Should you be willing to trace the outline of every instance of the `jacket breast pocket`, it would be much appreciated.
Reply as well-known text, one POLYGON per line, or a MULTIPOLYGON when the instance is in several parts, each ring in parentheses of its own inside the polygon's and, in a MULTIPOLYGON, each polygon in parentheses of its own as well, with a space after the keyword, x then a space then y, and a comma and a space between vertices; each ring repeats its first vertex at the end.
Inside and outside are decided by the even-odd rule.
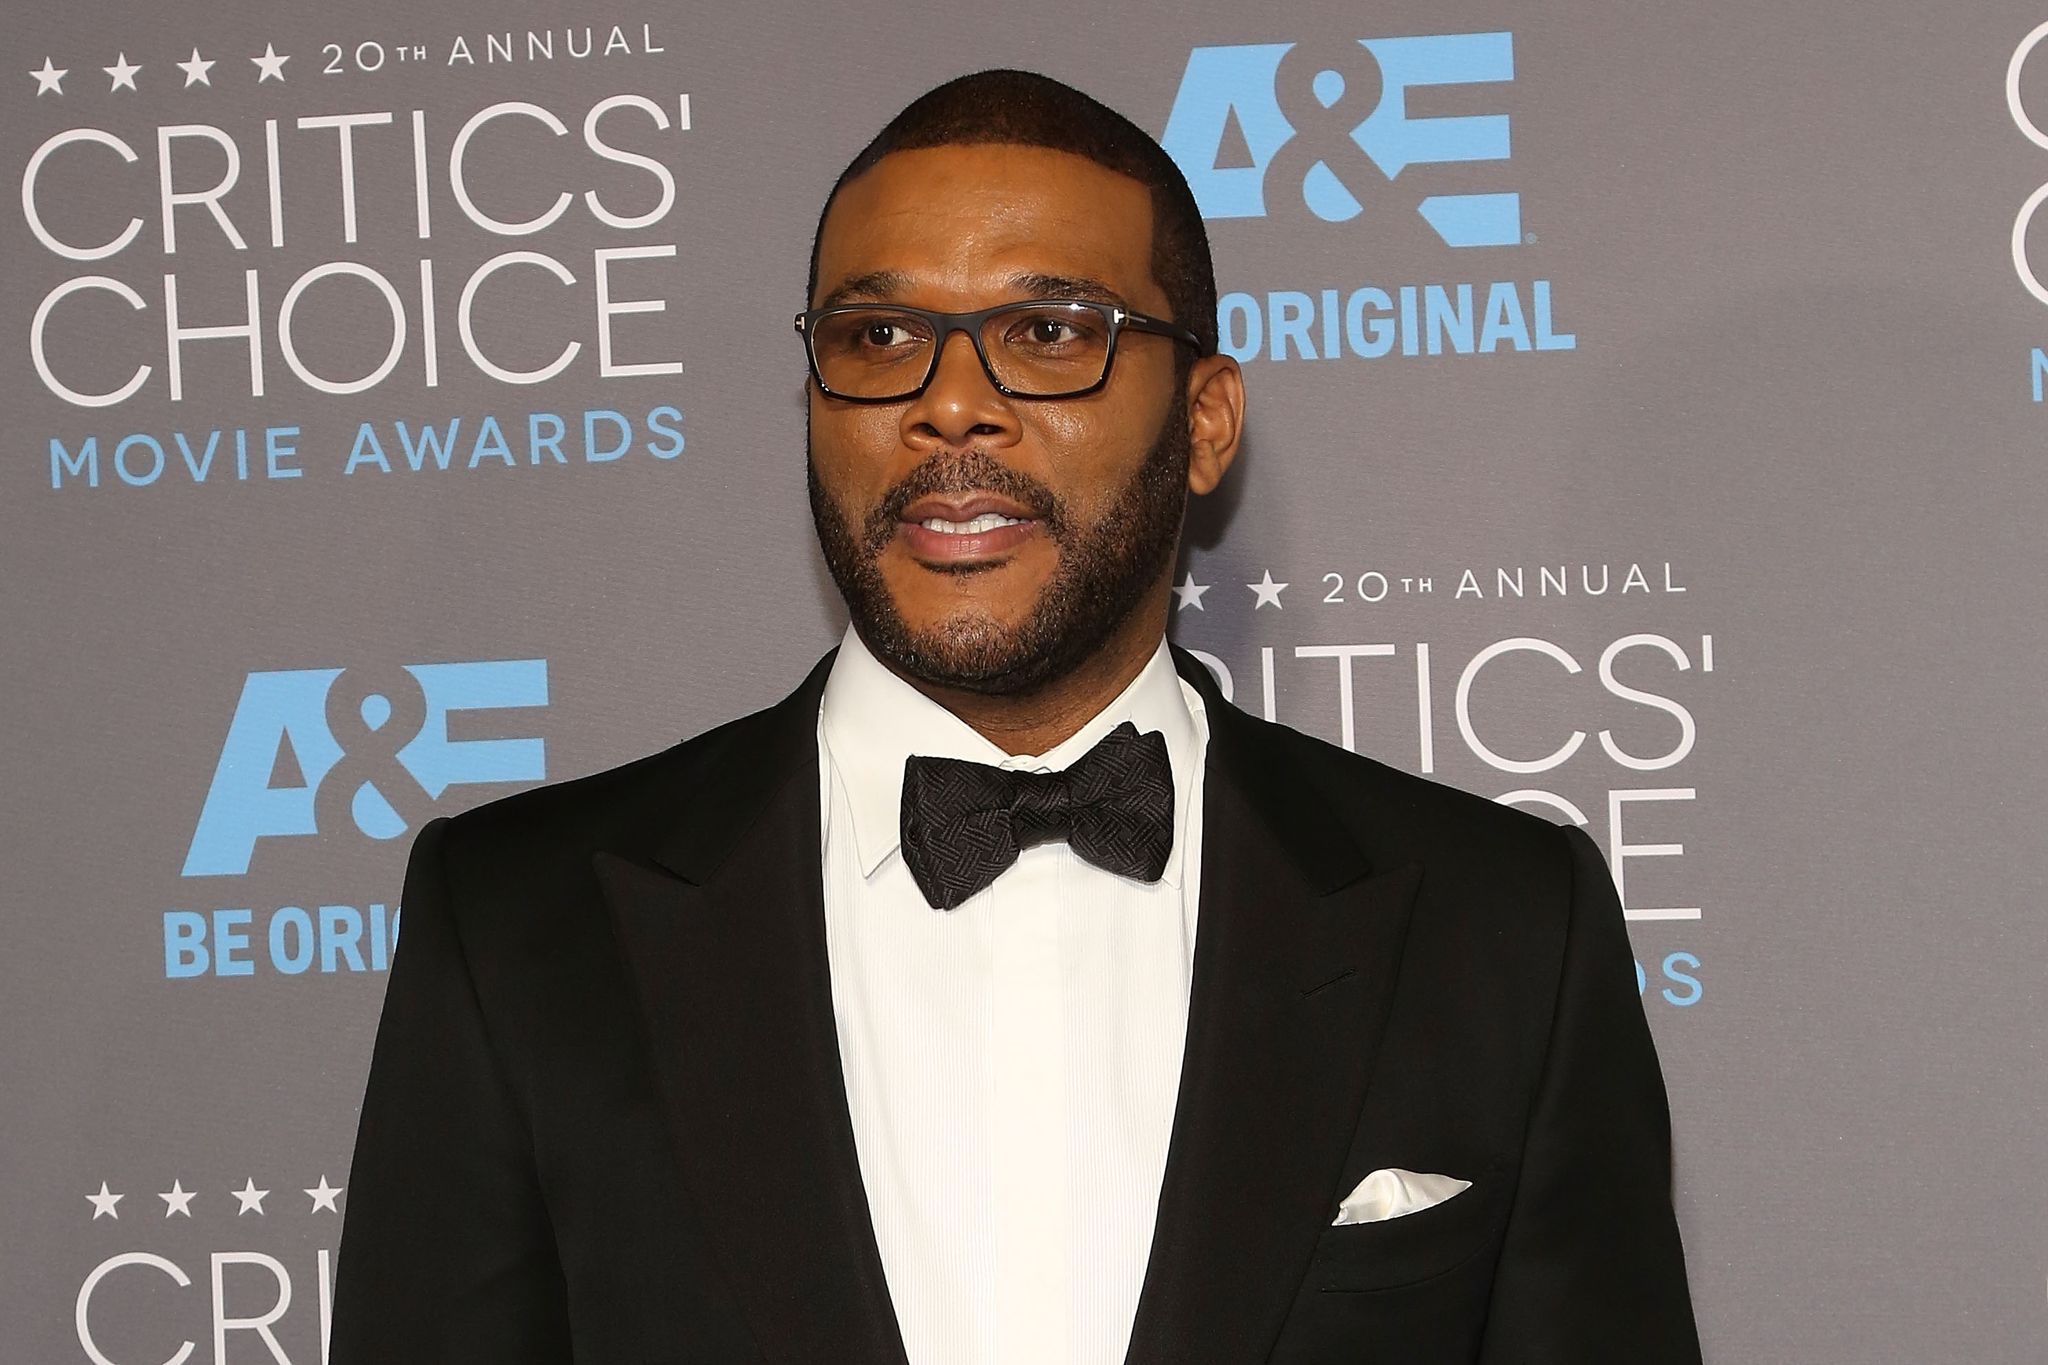
POLYGON ((1393 1289, 1447 1273, 1497 1248, 1504 1229, 1510 1188, 1503 1174, 1495 1171, 1463 1191, 1429 1208, 1381 1221, 1327 1227, 1321 1234, 1310 1264, 1308 1286, 1324 1293, 1363 1293, 1393 1289))

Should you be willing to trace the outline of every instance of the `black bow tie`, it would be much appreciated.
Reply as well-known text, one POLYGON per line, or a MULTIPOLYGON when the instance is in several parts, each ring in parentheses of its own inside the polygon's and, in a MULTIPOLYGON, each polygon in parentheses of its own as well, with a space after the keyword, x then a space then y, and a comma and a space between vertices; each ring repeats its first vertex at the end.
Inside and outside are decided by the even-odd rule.
POLYGON ((1150 882, 1160 879, 1172 848, 1174 799, 1171 765, 1161 732, 1140 733, 1125 721, 1064 771, 1043 773, 1010 770, 966 760, 916 755, 906 759, 901 808, 901 845, 905 863, 931 907, 950 910, 986 887, 1018 859, 1021 848, 1064 837, 1079 857, 1112 873, 1150 882))

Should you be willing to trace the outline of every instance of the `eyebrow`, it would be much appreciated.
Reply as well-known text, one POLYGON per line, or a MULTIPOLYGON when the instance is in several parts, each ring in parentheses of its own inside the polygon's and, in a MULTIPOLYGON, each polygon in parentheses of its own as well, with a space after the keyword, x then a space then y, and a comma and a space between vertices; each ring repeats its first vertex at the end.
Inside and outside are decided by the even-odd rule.
POLYGON ((858 275, 841 282, 821 297, 818 307, 831 307, 854 301, 882 301, 907 289, 909 281, 906 275, 899 271, 881 270, 858 275))
MULTIPOLYGON (((1011 277, 1008 283, 1024 297, 1040 299, 1064 298, 1090 301, 1128 309, 1130 305, 1122 295, 1102 281, 1084 277, 1032 272, 1011 277)), ((879 270, 851 277, 839 283, 821 297, 818 306, 824 308, 854 302, 886 302, 909 291, 910 278, 901 271, 879 270)))
POLYGON ((1011 283, 1034 298, 1069 298, 1090 301, 1128 309, 1129 305, 1123 296, 1103 282, 1091 278, 1034 273, 1013 277, 1011 283))

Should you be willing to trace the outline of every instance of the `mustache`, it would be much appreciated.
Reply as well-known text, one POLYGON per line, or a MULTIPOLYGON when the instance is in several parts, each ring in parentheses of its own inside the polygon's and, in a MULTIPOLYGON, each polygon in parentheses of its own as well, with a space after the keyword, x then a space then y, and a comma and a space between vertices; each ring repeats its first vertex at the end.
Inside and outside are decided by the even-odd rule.
POLYGON ((933 495, 958 495, 985 492, 1004 497, 1026 510, 1056 542, 1065 538, 1071 526, 1065 501, 1041 481, 1007 466, 979 447, 955 454, 937 453, 922 461, 885 492, 866 519, 863 529, 863 548, 869 556, 878 555, 894 536, 905 510, 918 499, 933 495))

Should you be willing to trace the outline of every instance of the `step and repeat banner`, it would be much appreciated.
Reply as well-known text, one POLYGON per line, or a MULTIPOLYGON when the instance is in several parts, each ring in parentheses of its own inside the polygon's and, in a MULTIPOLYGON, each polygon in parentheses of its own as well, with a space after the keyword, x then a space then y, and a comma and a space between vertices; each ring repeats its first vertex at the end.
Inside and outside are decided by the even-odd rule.
POLYGON ((1172 625, 1249 711, 1593 833, 1614 866, 1675 1113, 1680 1210, 1709 1358, 1723 1362, 2037 1362, 2048 1357, 2048 1047, 2044 1047, 2048 610, 2048 3, 1648 6, 1475 4, 1048 6, 409 4, 303 7, 175 2, 19 7, 5 26, 0 145, 15 192, 0 219, 0 535, 4 535, 4 1146, 0 1356, 34 1365, 321 1365, 357 1106, 393 945, 409 838, 430 817, 625 761, 781 696, 842 628, 804 505, 801 308, 810 229, 836 170, 907 100, 950 75, 997 64, 1045 69, 1131 114, 1185 169, 1213 237, 1223 345, 1245 365, 1250 445, 1226 486, 1192 513, 1172 625))

